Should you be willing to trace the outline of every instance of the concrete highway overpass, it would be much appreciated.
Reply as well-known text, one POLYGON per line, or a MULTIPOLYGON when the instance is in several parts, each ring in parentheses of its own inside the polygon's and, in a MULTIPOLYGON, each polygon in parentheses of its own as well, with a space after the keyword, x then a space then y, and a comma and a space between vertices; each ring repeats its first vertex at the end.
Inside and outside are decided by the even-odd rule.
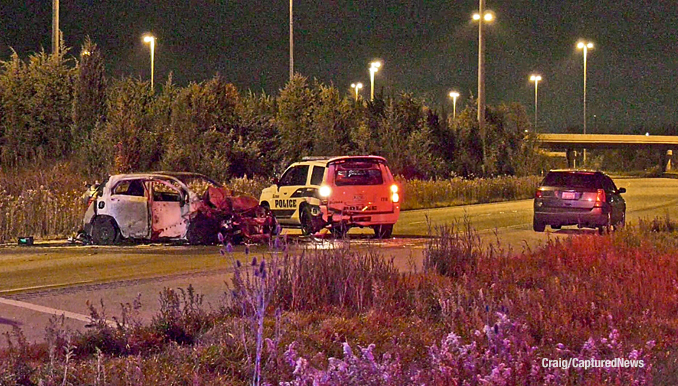
POLYGON ((627 135, 613 134, 545 134, 538 134, 539 143, 542 148, 549 149, 553 151, 565 151, 567 155, 568 166, 574 167, 575 151, 580 151, 584 149, 607 149, 630 148, 645 149, 650 148, 662 152, 663 156, 662 168, 666 171, 671 169, 670 158, 673 149, 678 149, 678 136, 627 135))

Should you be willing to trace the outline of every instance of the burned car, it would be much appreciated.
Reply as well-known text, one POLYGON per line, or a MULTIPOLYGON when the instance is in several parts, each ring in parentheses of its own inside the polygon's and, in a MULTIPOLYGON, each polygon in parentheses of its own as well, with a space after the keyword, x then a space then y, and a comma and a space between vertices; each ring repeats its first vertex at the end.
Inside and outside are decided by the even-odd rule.
POLYGON ((87 198, 87 207, 83 222, 83 233, 86 239, 95 244, 114 244, 124 239, 157 241, 172 240, 186 241, 192 244, 208 244, 217 242, 217 235, 221 232, 228 241, 237 242, 243 239, 256 242, 266 240, 276 231, 277 225, 273 216, 266 208, 260 206, 255 198, 244 196, 234 196, 229 189, 201 174, 176 172, 152 172, 114 175, 91 191, 87 198))

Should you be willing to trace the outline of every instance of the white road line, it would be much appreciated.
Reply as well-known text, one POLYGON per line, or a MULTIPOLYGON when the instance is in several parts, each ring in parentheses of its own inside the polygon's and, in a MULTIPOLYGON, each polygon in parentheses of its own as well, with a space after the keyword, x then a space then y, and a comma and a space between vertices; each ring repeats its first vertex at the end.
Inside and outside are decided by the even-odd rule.
MULTIPOLYGON (((85 315, 63 310, 60 310, 52 308, 19 301, 3 298, 0 297, 0 303, 20 308, 28 309, 34 311, 48 314, 57 315, 63 315, 67 318, 81 321, 86 322, 92 322, 91 318, 85 315)), ((105 321, 110 327, 114 327, 117 325, 112 321, 105 321)))

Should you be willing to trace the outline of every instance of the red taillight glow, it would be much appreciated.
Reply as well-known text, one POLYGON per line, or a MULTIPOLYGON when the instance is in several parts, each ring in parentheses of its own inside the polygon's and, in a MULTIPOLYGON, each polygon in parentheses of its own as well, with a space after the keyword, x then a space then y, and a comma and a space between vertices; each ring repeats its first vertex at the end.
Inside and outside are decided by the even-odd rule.
POLYGON ((598 189, 597 192, 596 200, 594 206, 595 207, 602 207, 603 203, 606 201, 606 197, 605 192, 603 189, 598 189))
POLYGON ((535 198, 542 198, 543 194, 543 191, 538 189, 535 194, 535 198))

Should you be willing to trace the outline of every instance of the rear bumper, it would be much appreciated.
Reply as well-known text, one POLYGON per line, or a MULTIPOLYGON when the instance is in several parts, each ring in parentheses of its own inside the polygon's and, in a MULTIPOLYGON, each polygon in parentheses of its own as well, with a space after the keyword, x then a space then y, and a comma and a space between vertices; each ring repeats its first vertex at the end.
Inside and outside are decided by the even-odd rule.
POLYGON ((342 223, 349 226, 354 226, 365 227, 374 225, 391 224, 395 224, 399 217, 400 210, 399 205, 394 205, 393 211, 383 212, 349 212, 331 209, 325 206, 321 206, 322 217, 325 222, 329 224, 338 223, 342 223))
POLYGON ((552 226, 560 226, 577 225, 581 227, 592 228, 608 225, 608 212, 601 208, 594 208, 588 211, 574 212, 555 212, 542 209, 540 210, 535 209, 534 214, 534 221, 537 222, 552 226))

